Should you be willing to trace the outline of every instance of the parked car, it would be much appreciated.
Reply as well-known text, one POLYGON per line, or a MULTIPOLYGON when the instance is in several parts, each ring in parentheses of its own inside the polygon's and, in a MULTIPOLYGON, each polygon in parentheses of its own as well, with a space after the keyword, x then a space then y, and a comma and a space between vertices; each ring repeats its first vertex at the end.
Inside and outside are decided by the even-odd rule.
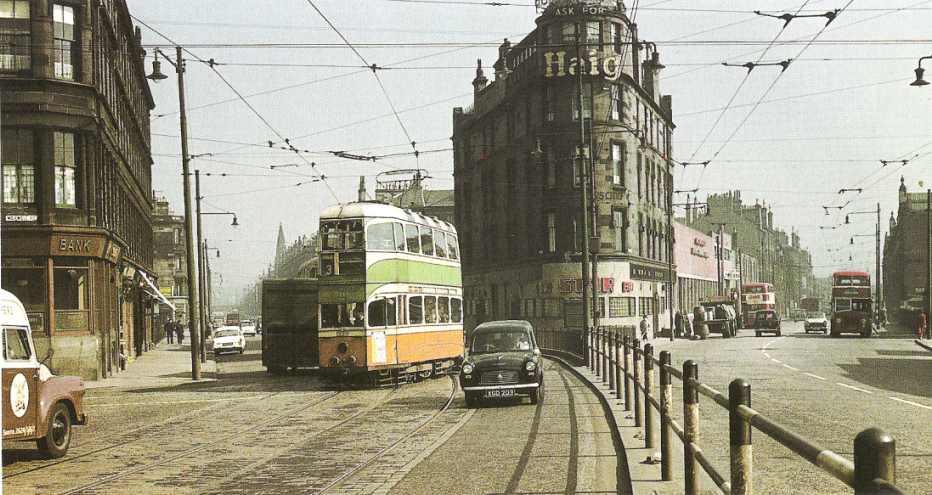
POLYGON ((780 315, 775 310, 760 310, 755 313, 755 317, 753 327, 756 336, 759 337, 764 333, 773 333, 777 336, 782 336, 780 315))
POLYGON ((807 334, 811 332, 820 332, 824 334, 828 334, 829 323, 824 313, 818 312, 812 312, 807 315, 804 324, 804 329, 807 334))
POLYGON ((255 337, 257 334, 257 330, 254 322, 250 320, 242 320, 240 327, 244 336, 249 337, 255 337))
POLYGON ((54 376, 43 362, 52 356, 51 350, 41 363, 37 357, 28 319, 22 304, 12 293, 0 289, 0 324, 3 346, 2 363, 2 438, 3 442, 29 440, 35 440, 40 451, 53 458, 61 457, 67 454, 73 435, 72 425, 85 425, 87 420, 83 407, 85 388, 82 378, 73 376, 54 376))
POLYGON ((213 335, 212 350, 215 355, 219 355, 226 352, 233 352, 244 353, 246 344, 242 330, 236 326, 223 326, 216 330, 213 335))
POLYGON ((467 406, 474 407, 479 400, 509 398, 525 395, 529 396, 531 403, 536 404, 544 397, 544 380, 539 350, 532 325, 528 321, 506 320, 483 323, 475 328, 470 336, 466 357, 461 368, 460 383, 465 395, 467 406))

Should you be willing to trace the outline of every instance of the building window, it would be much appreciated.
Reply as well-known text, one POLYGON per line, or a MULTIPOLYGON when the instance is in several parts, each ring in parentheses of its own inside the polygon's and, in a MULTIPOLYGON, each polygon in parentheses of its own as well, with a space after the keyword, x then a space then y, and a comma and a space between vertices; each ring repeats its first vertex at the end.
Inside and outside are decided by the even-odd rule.
POLYGON ((651 297, 641 297, 639 302, 640 304, 640 314, 644 316, 651 315, 655 315, 654 299, 651 297))
POLYGON ((612 158, 613 184, 615 185, 624 186, 625 182, 624 179, 625 169, 624 165, 625 151, 625 147, 623 143, 612 143, 611 148, 612 158))
POLYGON ((555 121, 555 113, 554 100, 553 89, 550 85, 546 85, 544 91, 544 103, 543 101, 545 121, 550 122, 555 121))
POLYGON ((614 231, 615 239, 615 248, 617 252, 627 253, 627 211, 623 209, 618 210, 613 210, 612 226, 614 231))
POLYGON ((0 0, 0 18, 11 19, 30 19, 30 0, 0 0))
POLYGON ((621 121, 621 88, 614 84, 610 86, 610 113, 611 111, 610 119, 616 121, 621 121))
MULTIPOLYGON (((21 29, 8 27, 0 28, 0 71, 5 72, 19 72, 31 70, 31 35, 27 25, 21 29)), ((2 5, 2 0, 0 0, 0 5, 2 5)), ((0 14, 0 18, 4 17, 0 14)))
POLYGON ((637 157, 636 167, 637 175, 637 196, 639 200, 642 199, 642 164, 643 158, 642 153, 638 150, 637 157))
POLYGON ((70 267, 64 268, 56 267, 54 271, 54 287, 55 297, 54 302, 56 311, 68 310, 73 311, 82 311, 88 309, 88 269, 85 267, 70 267))
POLYGON ((591 83, 583 83, 581 91, 581 95, 578 95, 574 92, 572 97, 573 101, 573 121, 579 121, 579 101, 582 100, 582 114, 583 119, 591 119, 592 115, 591 96, 591 83))
POLYGON ((2 132, 2 159, 2 198, 4 204, 30 204, 35 202, 35 181, 34 142, 32 130, 10 129, 2 132))
POLYGON ((72 133, 54 132, 54 154, 55 176, 55 198, 56 206, 61 207, 76 207, 75 188, 75 172, 76 168, 75 159, 75 135, 72 133))
POLYGON ((53 52, 55 77, 68 80, 74 80, 74 67, 77 56, 75 52, 76 45, 75 32, 75 23, 74 8, 54 3, 53 8, 54 32, 54 41, 53 52))
POLYGON ((586 24, 586 42, 591 45, 592 44, 600 44, 601 41, 600 36, 600 22, 596 21, 587 21, 586 24))
POLYGON ((610 39, 614 46, 615 53, 622 53, 622 29, 620 24, 616 23, 610 23, 610 39))
POLYGON ((556 213, 547 213, 546 218, 548 237, 548 252, 552 253, 556 252, 556 241, 557 237, 556 218, 556 213))
POLYGON ((635 298, 631 297, 609 297, 609 317, 615 318, 635 316, 635 298))
POLYGON ((571 158, 573 166, 573 183, 575 187, 579 187, 582 182, 582 167, 589 158, 589 146, 588 145, 576 146, 574 155, 571 158))
POLYGON ((546 178, 546 184, 547 188, 556 188, 556 166, 553 154, 549 148, 544 152, 546 153, 545 162, 546 172, 545 170, 546 178))
POLYGON ((563 43, 575 43, 577 40, 577 25, 574 23, 566 23, 562 25, 562 39, 563 43))

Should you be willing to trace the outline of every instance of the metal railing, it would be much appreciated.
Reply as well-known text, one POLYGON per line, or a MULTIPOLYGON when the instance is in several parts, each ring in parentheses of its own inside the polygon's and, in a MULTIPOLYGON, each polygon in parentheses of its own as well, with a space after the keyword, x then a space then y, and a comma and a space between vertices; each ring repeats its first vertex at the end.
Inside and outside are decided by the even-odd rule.
POLYGON ((684 447, 683 466, 685 495, 700 494, 700 467, 722 492, 731 495, 752 495, 753 463, 752 430, 756 429, 778 443, 853 489, 856 494, 903 494, 895 485, 895 440, 880 429, 872 428, 861 431, 854 439, 854 462, 834 452, 824 448, 751 408, 751 384, 742 378, 733 380, 726 395, 699 381, 699 365, 691 360, 684 362, 681 371, 671 365, 671 353, 663 350, 655 359, 653 346, 647 343, 642 348, 639 340, 617 329, 597 328, 589 337, 589 367, 624 405, 624 411, 633 411, 635 427, 642 428, 645 448, 655 448, 657 444, 656 412, 659 416, 661 480, 674 481, 673 435, 679 438, 684 447), (713 464, 700 446, 700 394, 728 412, 730 472, 727 476, 713 464), (683 425, 673 418, 673 378, 681 380, 683 388, 683 425), (654 386, 654 366, 659 370, 659 398, 654 386))

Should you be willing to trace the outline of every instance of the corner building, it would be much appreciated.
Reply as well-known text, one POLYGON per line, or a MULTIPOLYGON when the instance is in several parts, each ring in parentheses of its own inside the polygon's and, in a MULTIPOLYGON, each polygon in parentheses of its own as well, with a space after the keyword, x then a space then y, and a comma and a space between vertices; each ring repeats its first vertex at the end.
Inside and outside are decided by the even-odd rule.
POLYGON ((4 0, 0 2, 0 80, 2 155, 2 206, 2 286, 22 299, 30 319, 41 359, 50 347, 55 353, 47 363, 54 372, 95 379, 107 376, 147 349, 150 339, 155 287, 152 280, 151 165, 149 116, 154 104, 145 76, 140 31, 134 28, 125 0, 4 0))
POLYGON ((622 1, 591 1, 581 2, 550 2, 536 21, 537 28, 514 46, 506 39, 493 66, 494 82, 489 82, 480 59, 476 72, 473 106, 453 109, 455 161, 455 222, 460 232, 467 332, 483 321, 507 318, 528 319, 540 333, 580 330, 583 326, 582 281, 583 215, 581 177, 591 157, 592 172, 596 222, 590 230, 598 253, 598 306, 602 325, 635 325, 645 313, 656 328, 668 327, 666 288, 673 229, 668 221, 672 184, 671 142, 673 130, 671 96, 661 96, 658 83, 662 67, 655 45, 640 39, 622 1))

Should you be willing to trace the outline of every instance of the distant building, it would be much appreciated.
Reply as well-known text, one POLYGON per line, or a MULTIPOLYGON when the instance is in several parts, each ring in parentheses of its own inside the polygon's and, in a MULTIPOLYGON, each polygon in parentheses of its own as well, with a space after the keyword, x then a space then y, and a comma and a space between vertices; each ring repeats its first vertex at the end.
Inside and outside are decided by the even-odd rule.
POLYGON ((552 1, 536 20, 536 28, 519 43, 502 42, 494 65, 494 81, 489 82, 480 59, 477 66, 472 107, 453 110, 453 129, 456 225, 461 243, 467 330, 484 321, 505 318, 528 319, 542 332, 577 331, 584 326, 582 258, 585 222, 593 215, 581 206, 581 178, 592 157, 596 222, 590 233, 598 253, 597 309, 603 325, 635 325, 645 313, 653 320, 653 328, 668 327, 666 292, 673 227, 668 220, 672 187, 672 98, 659 92, 661 65, 657 46, 642 41, 622 1, 604 1, 596 8, 581 9, 576 2, 552 1), (577 64, 584 68, 577 77, 577 64))
MULTIPOLYGON (((760 282, 773 284, 777 301, 777 309, 784 313, 797 307, 800 298, 810 295, 813 281, 811 254, 801 247, 799 235, 794 232, 788 233, 775 227, 773 209, 764 204, 747 205, 743 203, 740 190, 710 195, 706 200, 707 207, 688 207, 684 221, 686 225, 704 232, 717 232, 719 228, 733 237, 734 247, 732 255, 740 259, 740 269, 728 274, 728 278, 734 280, 740 275, 742 283, 760 282)), ((698 204, 693 198, 693 205, 698 204)))
MULTIPOLYGON (((455 225, 455 211, 454 190, 436 190, 424 188, 424 179, 418 170, 411 179, 382 181, 377 183, 375 200, 417 212, 424 215, 431 216, 455 225)), ((364 201, 365 185, 361 178, 361 194, 360 201, 364 201)))
POLYGON ((899 319, 902 323, 912 325, 916 312, 927 307, 929 247, 928 239, 929 231, 929 204, 927 192, 909 193, 902 178, 898 195, 899 206, 895 218, 892 212, 889 221, 889 232, 886 237, 883 252, 883 300, 889 319, 899 319))
POLYGON ((164 197, 156 196, 152 218, 154 241, 154 263, 158 289, 162 296, 166 298, 168 304, 161 304, 159 308, 160 324, 164 324, 169 318, 186 322, 188 313, 187 284, 186 239, 184 217, 173 213, 168 202, 164 197))
POLYGON ((54 372, 98 379, 119 371, 122 359, 131 361, 149 347, 157 291, 153 285, 150 113, 154 106, 145 72, 141 33, 135 28, 125 0, 7 0, 0 2, 0 95, 2 102, 2 188, 2 286, 23 300, 33 326, 33 333, 40 355, 53 348, 54 356, 46 362, 54 372))
POLYGON ((688 312, 700 302, 719 295, 730 298, 737 299, 740 275, 737 270, 731 235, 723 232, 721 245, 718 241, 718 232, 713 231, 711 235, 689 227, 677 220, 674 225, 676 240, 674 251, 674 258, 677 269, 676 297, 677 309, 688 312))

